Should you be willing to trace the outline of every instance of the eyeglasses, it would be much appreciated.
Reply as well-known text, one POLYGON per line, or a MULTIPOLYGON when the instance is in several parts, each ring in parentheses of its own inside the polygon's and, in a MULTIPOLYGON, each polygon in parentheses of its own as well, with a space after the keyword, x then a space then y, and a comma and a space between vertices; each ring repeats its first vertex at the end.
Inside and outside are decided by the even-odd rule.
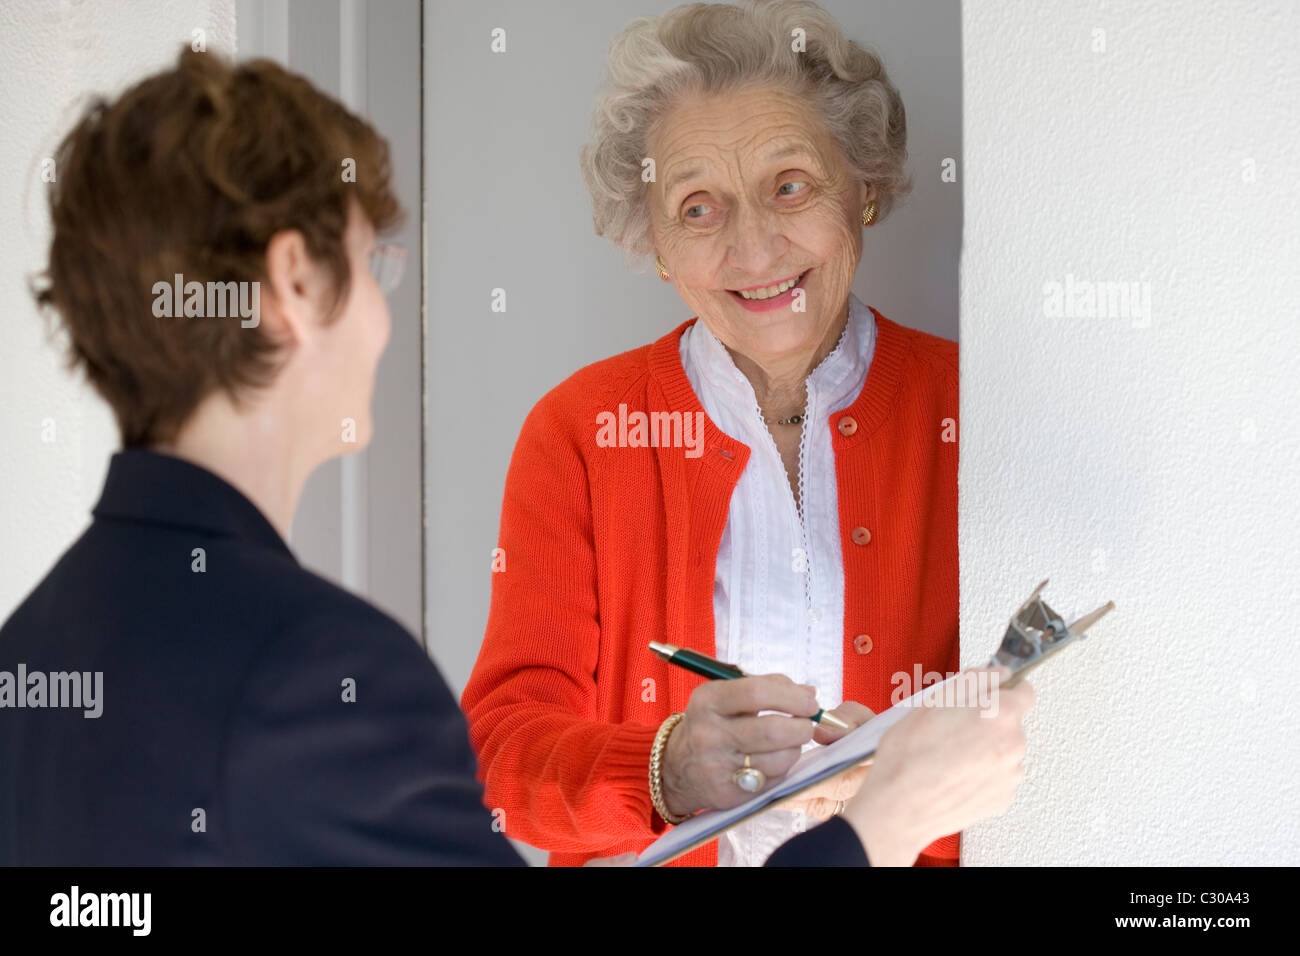
POLYGON ((377 242, 369 260, 370 270, 384 295, 394 290, 399 284, 404 271, 406 260, 406 251, 400 244, 377 242))

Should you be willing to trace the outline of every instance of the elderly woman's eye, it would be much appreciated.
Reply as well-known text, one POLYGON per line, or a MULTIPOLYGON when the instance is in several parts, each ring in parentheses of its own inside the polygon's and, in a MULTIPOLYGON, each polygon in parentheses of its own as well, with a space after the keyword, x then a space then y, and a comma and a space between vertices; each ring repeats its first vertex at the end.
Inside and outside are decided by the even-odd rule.
POLYGON ((711 207, 704 204, 696 204, 686 208, 686 216, 689 218, 699 218, 707 214, 711 207))
POLYGON ((785 181, 778 189, 778 194, 787 196, 792 195, 806 188, 807 183, 802 181, 785 181))

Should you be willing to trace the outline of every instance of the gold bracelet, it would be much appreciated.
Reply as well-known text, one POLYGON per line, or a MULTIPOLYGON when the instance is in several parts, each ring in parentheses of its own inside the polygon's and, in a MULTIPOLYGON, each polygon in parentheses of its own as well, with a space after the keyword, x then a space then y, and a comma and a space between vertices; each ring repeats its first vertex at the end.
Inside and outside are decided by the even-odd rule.
POLYGON ((662 787, 661 765, 668 738, 674 728, 684 717, 684 713, 674 713, 664 720, 659 729, 652 748, 649 765, 649 786, 652 803, 656 812, 667 822, 674 825, 681 823, 690 818, 690 814, 675 816, 669 811, 663 798, 662 787))

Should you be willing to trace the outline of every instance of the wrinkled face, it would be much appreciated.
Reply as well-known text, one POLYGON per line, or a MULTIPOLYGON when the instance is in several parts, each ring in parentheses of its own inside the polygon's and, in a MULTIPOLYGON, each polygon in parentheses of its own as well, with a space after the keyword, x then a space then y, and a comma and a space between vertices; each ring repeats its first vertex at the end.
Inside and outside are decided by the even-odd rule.
POLYGON ((391 331, 391 319, 386 299, 370 269, 369 258, 375 243, 375 231, 357 205, 353 203, 349 212, 349 223, 345 237, 351 276, 348 294, 341 307, 341 314, 316 337, 314 352, 317 386, 311 390, 319 403, 318 411, 334 454, 344 454, 365 447, 372 434, 372 401, 377 367, 391 331), (346 419, 356 423, 351 435, 346 419))
POLYGON ((649 156, 655 160, 655 181, 649 185, 653 241, 681 297, 724 344, 759 363, 815 351, 842 316, 862 250, 861 211, 875 191, 852 178, 841 150, 805 100, 779 90, 754 88, 723 96, 693 96, 680 101, 658 120, 649 137, 649 156))

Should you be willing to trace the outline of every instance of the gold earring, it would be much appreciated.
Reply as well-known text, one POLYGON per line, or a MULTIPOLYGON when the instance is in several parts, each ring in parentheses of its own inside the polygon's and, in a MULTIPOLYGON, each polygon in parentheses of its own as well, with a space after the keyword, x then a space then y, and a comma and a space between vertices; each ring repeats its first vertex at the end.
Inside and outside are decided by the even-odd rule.
POLYGON ((877 210, 877 205, 875 201, 871 199, 864 208, 862 214, 862 226, 870 226, 875 219, 877 210))
POLYGON ((666 281, 670 281, 670 276, 660 255, 656 254, 655 261, 655 265, 659 275, 662 280, 666 281))

